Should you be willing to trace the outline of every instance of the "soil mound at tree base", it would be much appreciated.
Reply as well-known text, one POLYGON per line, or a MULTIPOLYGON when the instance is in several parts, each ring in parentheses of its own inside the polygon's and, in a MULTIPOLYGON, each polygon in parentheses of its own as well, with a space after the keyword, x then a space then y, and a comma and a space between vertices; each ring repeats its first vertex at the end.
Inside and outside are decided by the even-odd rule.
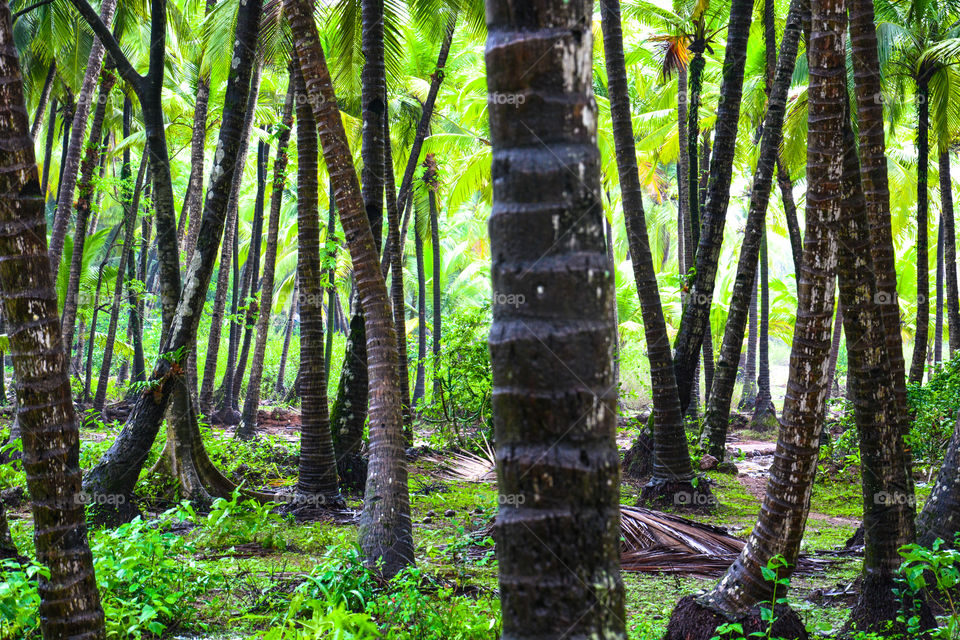
MULTIPOLYGON (((664 640, 710 640, 718 635, 717 627, 732 622, 742 625, 743 633, 735 633, 734 637, 747 637, 756 632, 766 634, 769 624, 763 620, 759 608, 754 608, 747 614, 731 621, 702 605, 692 596, 686 596, 679 601, 672 613, 664 640)), ((809 636, 802 621, 796 612, 785 605, 778 605, 775 610, 776 617, 770 637, 786 640, 808 640, 809 636)))

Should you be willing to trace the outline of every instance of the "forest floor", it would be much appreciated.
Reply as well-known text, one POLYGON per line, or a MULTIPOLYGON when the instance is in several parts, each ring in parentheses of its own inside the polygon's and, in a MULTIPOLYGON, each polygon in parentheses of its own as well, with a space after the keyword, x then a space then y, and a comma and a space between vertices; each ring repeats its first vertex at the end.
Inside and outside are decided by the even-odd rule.
MULTIPOLYGON (((186 516, 187 524, 160 529, 187 542, 164 541, 161 551, 172 557, 176 578, 164 577, 180 594, 162 637, 217 639, 256 637, 255 631, 282 626, 292 615, 304 616, 288 606, 297 593, 313 598, 341 597, 347 609, 366 611, 388 638, 499 638, 499 609, 494 542, 488 535, 499 501, 493 483, 456 481, 442 470, 443 451, 411 460, 409 481, 418 570, 389 585, 379 584, 358 565, 355 545, 360 496, 347 494, 348 513, 318 521, 295 522, 226 500, 213 515, 186 516)), ((793 576, 789 597, 811 631, 826 637, 842 626, 853 600, 862 556, 844 547, 859 525, 861 499, 858 469, 849 467, 841 471, 822 469, 816 482, 801 552, 830 562, 826 570, 793 576)), ((229 475, 249 486, 290 486, 296 478, 295 448, 299 430, 299 414, 284 408, 260 413, 265 433, 254 445, 237 445, 230 430, 214 427, 208 432, 207 445, 215 462, 229 475)), ((730 437, 740 474, 704 472, 719 503, 711 513, 683 516, 723 528, 736 537, 747 537, 756 520, 776 435, 737 431, 730 437)), ((624 572, 629 636, 632 640, 660 639, 674 604, 683 596, 712 587, 717 578, 624 572)), ((32 555, 32 527, 26 501, 8 505, 8 514, 19 550, 32 555)), ((82 464, 88 467, 115 436, 114 428, 83 431, 82 464)), ((123 554, 157 554, 156 542, 150 543, 147 528, 121 531, 123 554)), ((94 553, 117 555, 117 532, 92 531, 94 553)), ((621 503, 635 505, 644 481, 627 479, 621 486, 621 503)), ((617 445, 626 449, 636 435, 636 428, 621 426, 617 445)), ((139 581, 148 583, 159 565, 149 561, 139 581)), ((152 516, 171 506, 157 499, 152 516)), ((922 500, 930 489, 918 482, 918 497, 922 500)))

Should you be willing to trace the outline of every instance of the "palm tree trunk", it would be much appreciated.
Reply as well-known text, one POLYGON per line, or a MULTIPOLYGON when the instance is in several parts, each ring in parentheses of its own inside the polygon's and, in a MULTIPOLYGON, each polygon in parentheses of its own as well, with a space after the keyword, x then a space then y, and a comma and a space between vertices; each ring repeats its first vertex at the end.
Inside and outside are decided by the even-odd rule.
MULTIPOLYGON (((942 361, 943 347, 944 319, 944 230, 942 211, 938 229, 936 272, 936 301, 933 358, 934 365, 938 365, 942 361)), ((932 374, 932 370, 928 375, 932 374)))
POLYGON ((237 412, 239 408, 239 396, 249 356, 253 330, 257 322, 258 306, 257 302, 260 283, 260 254, 262 243, 264 203, 269 146, 261 140, 258 146, 258 184, 251 235, 251 246, 248 250, 248 264, 245 270, 249 273, 246 278, 247 284, 242 302, 245 308, 244 313, 242 346, 233 378, 232 395, 229 399, 231 408, 237 412))
POLYGON ((427 186, 430 217, 431 251, 432 276, 431 280, 432 302, 432 341, 433 375, 432 398, 435 403, 440 400, 442 392, 442 383, 440 371, 441 343, 441 250, 439 236, 439 217, 436 199, 436 192, 438 185, 436 162, 432 154, 426 154, 424 181, 427 186))
POLYGON ((770 375, 769 348, 769 317, 770 313, 769 292, 769 268, 766 229, 763 229, 760 251, 760 295, 757 394, 754 412, 751 423, 754 430, 772 430, 776 428, 776 413, 772 399, 770 375))
POLYGON ((893 242, 892 237, 889 187, 885 149, 885 131, 882 101, 875 98, 884 95, 880 80, 880 67, 873 1, 869 0, 849 0, 850 40, 856 100, 862 180, 871 234, 871 254, 877 278, 878 298, 884 303, 881 308, 885 329, 884 335, 891 368, 901 427, 901 435, 905 435, 910 426, 907 414, 905 372, 893 242))
MULTIPOLYGON (((864 545, 863 581, 859 599, 851 614, 851 621, 862 631, 887 631, 900 612, 900 601, 894 590, 901 559, 899 522, 913 521, 913 487, 908 475, 906 444, 899 437, 898 415, 893 389, 890 364, 883 339, 884 327, 877 298, 876 277, 869 256, 871 237, 865 211, 865 202, 856 150, 856 140, 849 122, 849 116, 845 114, 843 135, 845 148, 843 175, 845 197, 838 229, 840 251, 838 270, 841 303, 844 310, 844 331, 848 338, 849 373, 854 384, 855 417, 860 443, 862 477, 864 545)), ((913 543, 913 535, 904 542, 913 543)))
MULTIPOLYGON (((226 90, 220 136, 197 243, 196 254, 187 273, 182 296, 177 304, 172 323, 161 345, 160 353, 168 355, 157 359, 150 381, 152 392, 138 395, 130 417, 111 447, 85 477, 84 486, 90 492, 119 494, 132 499, 132 491, 176 389, 185 390, 183 370, 186 354, 194 343, 222 234, 240 148, 257 33, 262 5, 260 0, 248 0, 238 9, 234 53, 226 90)), ((182 462, 206 462, 206 480, 217 480, 219 493, 232 491, 233 485, 223 477, 217 477, 202 449, 202 442, 192 442, 195 459, 182 462)), ((131 513, 114 513, 105 508, 98 514, 101 519, 129 517, 131 513)), ((188 421, 194 425, 193 407, 189 406, 188 421)), ((189 394, 179 393, 179 397, 189 399, 189 394)))
POLYGON ((689 219, 690 213, 690 193, 697 194, 697 190, 691 191, 689 148, 683 149, 683 143, 689 141, 688 128, 688 72, 686 66, 681 66, 678 70, 678 138, 680 146, 677 163, 678 205, 678 264, 681 275, 686 276, 693 258, 692 252, 693 248, 689 219))
MULTIPOLYGON (((59 267, 65 237, 69 223, 83 150, 83 143, 94 92, 100 77, 105 51, 105 47, 99 38, 94 37, 86 65, 82 82, 72 119, 69 137, 69 146, 61 166, 58 201, 51 234, 49 249, 51 268, 55 275, 59 267)), ((117 5, 117 0, 103 0, 99 7, 99 17, 105 25, 111 25, 117 5)))
POLYGON ((424 253, 424 243, 417 224, 415 223, 414 235, 418 281, 418 338, 417 367, 412 401, 413 407, 418 408, 425 395, 425 364, 427 346, 426 329, 426 279, 424 253))
MULTIPOLYGON (((412 192, 414 176, 419 160, 423 144, 429 133, 436 100, 441 85, 445 77, 444 69, 448 58, 457 22, 457 16, 454 12, 450 17, 446 33, 439 51, 435 70, 431 77, 431 81, 427 96, 422 106, 421 115, 413 141, 397 198, 399 205, 403 208, 400 241, 400 246, 404 247, 413 208, 412 192)), ((390 257, 385 253, 382 260, 386 264, 390 263, 390 257)))
POLYGON ((828 361, 828 386, 826 400, 827 404, 835 393, 839 393, 839 386, 836 375, 837 364, 842 335, 843 321, 843 315, 842 306, 838 302, 834 323, 833 335, 831 343, 831 349, 828 361))
MULTIPOLYGON (((413 438, 412 427, 412 414, 410 410, 410 400, 407 346, 406 315, 404 292, 403 248, 400 244, 400 216, 397 201, 388 112, 384 112, 384 132, 385 146, 384 167, 385 185, 388 219, 388 231, 387 250, 391 257, 390 263, 393 274, 391 281, 391 296, 394 318, 395 330, 397 335, 398 367, 400 378, 400 394, 407 442, 412 445, 413 438)), ((328 316, 332 319, 333 315, 332 299, 328 310, 328 316)), ((332 328, 328 322, 328 335, 332 328)))
MULTIPOLYGON (((693 483, 694 475, 687 445, 672 359, 647 232, 647 228, 637 167, 625 64, 619 1, 601 2, 602 27, 607 68, 610 105, 626 228, 646 335, 654 409, 654 474, 641 496, 642 502, 696 505, 692 496, 701 494, 693 483)), ((534 175, 531 179, 551 184, 546 174, 538 178, 534 175)), ((556 199, 556 195, 544 190, 544 197, 556 199)), ((525 243, 531 241, 527 233, 521 233, 525 243)), ((595 317, 603 317, 604 311, 599 311, 595 317)), ((709 498, 709 489, 701 497, 709 498)), ((706 490, 706 483, 699 486, 706 490)), ((551 114, 544 113, 548 120, 551 114)))
MULTIPOLYGON (((600 157, 596 141, 596 108, 592 87, 592 3, 588 0, 554 0, 538 4, 536 12, 509 0, 491 0, 487 5, 488 34, 486 54, 493 159, 492 174, 497 187, 489 227, 491 241, 494 318, 490 334, 500 507, 496 521, 504 638, 625 638, 624 589, 619 573, 619 483, 615 442, 617 390, 613 372, 614 327, 611 311, 614 293, 606 256, 600 195, 600 157), (503 104, 494 99, 500 92, 517 92, 528 97, 523 104, 503 104), (520 305, 496 304, 500 295, 525 301, 520 305)), ((602 2, 604 34, 619 33, 619 2, 602 2)))
MULTIPOLYGON (((716 130, 714 137, 708 194, 702 218, 702 233, 696 250, 696 274, 689 293, 684 299, 680 329, 675 342, 674 363, 682 411, 689 402, 694 372, 702 349, 703 337, 709 324, 709 317, 728 204, 734 152, 739 118, 746 51, 752 13, 752 4, 747 0, 733 0, 731 8, 724 64, 724 75, 720 93, 723 98, 718 106, 716 130)), ((693 229, 697 229, 698 220, 693 220, 693 229)))
POLYGON ((45 198, 47 197, 49 185, 49 176, 51 168, 52 155, 56 129, 56 116, 58 109, 58 99, 54 97, 50 105, 50 110, 47 123, 46 134, 44 160, 42 174, 41 191, 45 198))
POLYGON ((917 234, 916 239, 917 299, 914 348, 909 376, 911 382, 922 382, 927 348, 929 325, 929 272, 928 245, 928 175, 929 153, 929 98, 928 81, 925 75, 917 80, 917 106, 918 118, 917 141, 918 156, 917 179, 917 234))
POLYGON ((353 262, 359 301, 363 308, 367 338, 367 353, 369 361, 369 463, 359 530, 360 545, 369 566, 378 566, 384 575, 391 576, 414 562, 413 544, 396 351, 396 341, 388 292, 381 270, 374 236, 364 212, 360 189, 329 72, 314 21, 312 8, 306 0, 285 0, 285 8, 308 94, 316 97, 309 101, 313 109, 329 175, 336 185, 337 206, 353 262))
MULTIPOLYGON (((824 422, 827 359, 829 355, 838 257, 836 230, 843 192, 840 178, 842 169, 845 86, 843 33, 846 21, 843 3, 837 0, 813 0, 812 30, 808 50, 810 73, 805 254, 787 388, 777 448, 759 518, 744 549, 716 587, 698 600, 688 596, 674 609, 665 639, 693 640, 712 638, 718 624, 748 613, 757 603, 771 600, 775 583, 764 578, 763 570, 776 555, 782 555, 788 565, 777 570, 778 577, 788 577, 797 561, 817 464, 820 432, 824 422)), ((773 636, 792 638, 776 626, 789 624, 789 619, 778 611, 778 624, 772 628, 773 636)), ((786 596, 782 584, 776 590, 777 599, 786 596)), ((757 630, 744 626, 743 636, 757 630)), ((793 616, 794 624, 803 625, 793 616)))
MULTIPOLYGON (((319 221, 317 172, 318 168, 317 128, 310 105, 303 101, 296 101, 298 166, 297 173, 298 249, 297 275, 301 290, 300 392, 302 403, 301 449, 297 493, 323 505, 332 505, 342 501, 339 490, 336 464, 330 429, 323 358, 323 297, 319 221)), ((300 70, 294 69, 297 93, 307 95, 300 70)))
POLYGON ((944 234, 944 256, 946 299, 946 313, 949 330, 949 353, 952 358, 960 348, 960 300, 958 295, 957 272, 957 258, 955 224, 950 164, 950 155, 949 150, 940 153, 939 164, 942 221, 944 234))
POLYGON ((749 411, 755 407, 757 390, 756 383, 756 365, 758 341, 758 304, 757 296, 758 274, 755 269, 753 285, 750 290, 749 319, 747 341, 747 348, 742 369, 742 392, 737 408, 742 411, 749 411))
POLYGON ((109 94, 115 83, 116 78, 112 71, 106 69, 102 75, 97 97, 97 105, 92 122, 88 144, 80 170, 76 211, 76 227, 67 288, 62 319, 64 344, 72 346, 75 331, 83 253, 87 232, 88 222, 92 207, 95 187, 94 182, 94 174, 98 167, 106 138, 102 132, 109 94))
MULTIPOLYGON (((125 233, 118 268, 113 301, 102 362, 93 405, 95 411, 102 411, 105 401, 121 304, 124 281, 123 275, 127 270, 128 261, 133 261, 134 236, 139 208, 140 195, 147 163, 146 152, 139 166, 137 181, 132 193, 132 198, 126 208, 125 223, 125 233)), ((129 172, 129 165, 125 162, 125 171, 129 172)))
POLYGON ((274 390, 278 396, 282 395, 285 387, 284 383, 286 372, 286 364, 288 356, 294 321, 295 314, 298 306, 299 290, 299 280, 294 276, 295 282, 291 300, 289 313, 285 324, 284 341, 280 361, 278 367, 278 376, 274 390))
POLYGON ((336 277, 337 245, 335 238, 336 210, 334 192, 334 187, 331 180, 328 190, 328 214, 325 237, 327 254, 325 258, 329 266, 326 273, 327 307, 324 362, 325 368, 325 378, 329 391, 330 372, 333 350, 333 333, 337 326, 339 306, 335 281, 336 277))
POLYGON ((59 202, 61 194, 64 188, 64 175, 67 163, 66 159, 69 152, 69 146, 71 138, 71 132, 72 122, 76 107, 73 97, 67 89, 67 100, 63 106, 61 116, 61 148, 57 187, 57 193, 56 202, 59 202))
POLYGON ((792 252, 796 281, 799 282, 800 278, 802 254, 803 250, 802 243, 802 234, 798 220, 796 204, 793 193, 793 184, 788 171, 784 168, 782 159, 778 155, 777 166, 777 179, 780 191, 792 252))
POLYGON ((50 263, 46 255, 45 203, 40 186, 22 86, 22 77, 13 37, 9 5, 0 2, 0 77, 5 88, 0 104, 0 132, 4 140, 4 153, 0 155, 0 251, 0 290, 17 385, 17 417, 23 445, 22 461, 31 498, 37 560, 49 570, 49 577, 39 577, 38 588, 40 599, 39 623, 44 638, 78 638, 97 640, 105 639, 104 616, 94 575, 93 561, 88 544, 84 502, 80 484, 78 421, 74 411, 50 263))
MULTIPOLYGON (((194 119, 191 138, 191 171, 187 187, 184 205, 188 218, 184 243, 184 256, 187 263, 191 258, 197 239, 197 233, 202 213, 204 154, 210 91, 210 80, 209 73, 199 76, 195 102, 194 119)), ((206 15, 215 7, 215 0, 206 0, 206 15)))
POLYGON ((46 108, 56 75, 56 59, 51 61, 38 102, 30 132, 31 137, 36 138, 40 130, 42 123, 43 114, 46 108))
POLYGON ((277 154, 274 161, 272 190, 267 228, 267 234, 260 302, 260 311, 257 317, 256 338, 242 415, 241 423, 237 430, 237 437, 250 438, 255 436, 261 392, 262 370, 270 327, 270 321, 273 302, 276 261, 278 246, 279 222, 288 162, 288 150, 291 128, 293 124, 293 104, 296 91, 293 76, 288 79, 288 86, 279 135, 277 141, 277 154))

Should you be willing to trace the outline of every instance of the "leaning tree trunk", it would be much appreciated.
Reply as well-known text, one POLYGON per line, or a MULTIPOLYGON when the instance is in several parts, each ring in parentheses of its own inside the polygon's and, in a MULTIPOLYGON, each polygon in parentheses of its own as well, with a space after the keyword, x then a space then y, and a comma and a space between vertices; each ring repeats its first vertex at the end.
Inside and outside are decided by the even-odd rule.
POLYGON ((913 485, 907 477, 906 444, 899 436, 898 415, 894 393, 890 363, 883 338, 884 328, 877 297, 876 279, 869 251, 871 239, 865 208, 855 137, 845 113, 844 122, 844 159, 843 176, 845 195, 838 232, 840 246, 838 275, 849 362, 849 374, 853 380, 855 416, 860 445, 863 505, 864 553, 863 578, 858 601, 851 613, 850 624, 862 631, 886 632, 896 622, 902 604, 895 592, 901 559, 899 522, 912 519, 913 485))
POLYGON ((337 206, 353 262, 359 302, 362 306, 366 326, 369 373, 369 464, 359 528, 360 545, 366 562, 390 577, 414 562, 413 544, 396 351, 396 337, 393 326, 389 295, 380 267, 377 246, 364 211, 359 184, 326 62, 313 18, 312 6, 305 0, 286 0, 284 4, 308 94, 318 126, 318 132, 329 174, 336 187, 337 206))
POLYGON ((296 92, 293 76, 289 80, 279 135, 277 141, 277 153, 273 167, 273 181, 267 229, 266 249, 264 259, 264 269, 261 289, 260 312, 257 318, 256 337, 241 422, 237 430, 238 437, 251 438, 256 432, 259 405, 261 393, 262 371, 267 340, 269 335, 271 313, 273 301, 280 214, 286 178, 290 132, 293 122, 293 105, 296 92))
MULTIPOLYGON (((796 324, 791 356, 788 385, 777 448, 759 518, 744 549, 715 588, 699 599, 689 596, 680 601, 668 625, 666 640, 707 640, 716 634, 716 627, 732 618, 746 618, 744 622, 759 622, 759 617, 749 613, 757 604, 772 599, 774 583, 764 578, 763 571, 774 557, 781 555, 787 564, 776 571, 778 577, 788 577, 796 563, 809 508, 818 455, 819 436, 824 424, 827 361, 829 356, 838 253, 836 227, 841 215, 844 106, 846 97, 843 32, 846 23, 842 0, 813 0, 809 54, 810 73, 806 218, 807 224, 796 324)), ((773 636, 794 638, 805 630, 797 617, 778 610, 778 623, 788 629, 773 627, 773 636)), ((760 630, 745 623, 744 635, 760 630)), ((782 585, 776 589, 777 599, 786 596, 782 585)))
MULTIPOLYGON (((687 445, 672 358, 649 242, 637 167, 624 55, 619 1, 601 2, 602 27, 608 76, 610 105, 627 233, 645 329, 654 405, 653 429, 654 445, 654 467, 653 476, 641 495, 641 501, 674 505, 693 505, 711 498, 705 483, 695 483, 692 465, 687 445)), ((531 242, 530 232, 520 232, 517 237, 525 243, 531 242)), ((546 175, 541 178, 549 185, 546 175)), ((539 179, 535 173, 530 179, 539 179)))
MULTIPOLYGON (((52 229, 49 249, 51 270, 55 275, 59 267, 62 251, 73 205, 78 173, 83 152, 83 143, 95 89, 101 72, 105 51, 105 47, 99 38, 95 37, 87 60, 82 83, 73 115, 69 138, 69 146, 64 142, 67 151, 62 165, 57 206, 52 229)), ((112 21, 117 5, 117 0, 104 0, 100 5, 100 19, 108 26, 112 21)))
MULTIPOLYGON (((342 502, 339 491, 336 463, 330 429, 323 355, 324 342, 322 268, 321 262, 318 199, 318 163, 317 128, 310 105, 303 101, 296 101, 298 159, 297 180, 298 255, 297 274, 300 285, 301 334, 300 341, 300 393, 302 405, 301 454, 299 458, 298 497, 309 498, 313 504, 334 505, 342 502)), ((307 95, 299 68, 293 73, 297 94, 307 95)))
POLYGON ((960 348, 960 296, 958 296, 957 261, 955 222, 950 169, 950 151, 942 151, 939 158, 941 199, 941 211, 944 234, 944 257, 946 300, 946 313, 949 330, 949 353, 952 358, 960 348))
POLYGON ((929 325, 929 270, 928 247, 928 174, 929 152, 929 93, 927 76, 921 72, 921 76, 917 81, 917 108, 918 116, 917 143, 918 153, 917 184, 916 293, 917 298, 914 347, 909 377, 910 382, 922 383, 927 348, 929 325))
POLYGON ((56 76, 57 67, 55 59, 51 60, 47 75, 45 79, 37 105, 33 121, 31 125, 30 132, 31 137, 36 138, 40 130, 43 120, 43 114, 46 108, 56 76))
MULTIPOLYGON (((186 355, 195 343, 197 331, 223 230, 227 207, 238 160, 255 47, 251 43, 255 42, 262 5, 260 0, 247 0, 238 11, 234 48, 234 60, 227 83, 220 136, 196 248, 188 269, 182 296, 177 304, 172 323, 161 345, 160 353, 167 357, 158 358, 148 384, 149 392, 138 395, 130 417, 111 447, 85 477, 84 485, 88 492, 118 494, 132 501, 132 492, 176 388, 181 387, 180 397, 188 397, 183 374, 186 355)), ((214 477, 217 471, 207 464, 202 479, 219 482, 218 494, 233 487, 225 479, 214 477)), ((133 515, 134 509, 120 510, 102 509, 98 517, 105 520, 133 515)), ((202 443, 195 442, 191 452, 202 458, 202 443)))
MULTIPOLYGON (((494 201, 489 227, 492 252, 493 318, 490 335, 500 508, 495 522, 504 638, 626 638, 623 585, 619 573, 619 473, 615 442, 617 393, 614 369, 613 276, 606 257, 600 189, 600 167, 592 70, 592 2, 585 0, 547 0, 536 4, 536 10, 509 0, 490 0, 487 4, 488 35, 486 44, 494 201), (499 95, 522 95, 527 99, 511 104, 494 99, 499 95), (522 304, 497 304, 507 295, 522 304)), ((603 3, 605 31, 620 20, 618 0, 603 3)))
POLYGON ((80 483, 78 421, 74 411, 50 263, 47 256, 45 204, 40 185, 22 86, 22 77, 13 36, 8 2, 0 2, 0 76, 4 88, 0 98, 0 136, 4 141, 4 153, 0 155, 0 293, 17 384, 17 417, 23 445, 22 462, 31 499, 37 560, 49 570, 49 577, 39 576, 40 624, 44 638, 105 639, 104 620, 87 535, 84 501, 80 483))
POLYGON ((109 95, 115 83, 116 78, 112 71, 105 69, 102 75, 97 97, 97 105, 91 126, 90 134, 80 171, 77 193, 75 233, 62 319, 61 323, 65 345, 72 345, 79 302, 79 291, 85 241, 88 233, 88 223, 93 204, 95 187, 94 174, 98 167, 106 138, 102 131, 109 95))
POLYGON ((723 460, 732 397, 739 365, 751 295, 754 285, 764 223, 774 176, 776 153, 782 138, 782 126, 786 108, 786 100, 795 64, 802 24, 809 10, 809 4, 804 0, 793 0, 786 21, 774 82, 771 88, 760 146, 760 154, 755 175, 734 286, 722 344, 707 405, 704 433, 709 443, 709 453, 719 460, 723 460))
POLYGON ((746 51, 752 12, 752 3, 748 0, 732 0, 725 54, 723 82, 720 91, 722 98, 718 107, 707 198, 700 227, 702 231, 696 253, 696 273, 689 292, 684 298, 680 329, 675 342, 674 363, 682 411, 689 402, 694 373, 701 350, 704 333, 708 330, 710 313, 729 197, 732 168, 739 118, 746 51))

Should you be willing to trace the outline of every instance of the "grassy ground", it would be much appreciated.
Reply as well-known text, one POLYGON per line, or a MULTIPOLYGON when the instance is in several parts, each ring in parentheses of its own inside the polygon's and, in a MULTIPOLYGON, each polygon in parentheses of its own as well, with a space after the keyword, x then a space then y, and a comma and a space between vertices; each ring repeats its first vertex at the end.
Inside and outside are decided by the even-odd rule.
MULTIPOLYGON (((496 512, 497 498, 494 485, 451 481, 438 475, 437 465, 422 458, 411 467, 410 486, 418 570, 390 585, 379 584, 357 565, 355 522, 296 522, 242 502, 223 501, 212 514, 167 514, 166 525, 121 531, 94 531, 91 536, 112 621, 119 637, 150 637, 150 622, 164 636, 216 638, 249 637, 283 627, 285 618, 319 618, 321 623, 359 629, 352 637, 365 638, 361 620, 350 621, 350 611, 365 613, 390 638, 496 638, 499 634, 496 561, 488 528, 496 512), (348 621, 328 621, 330 608, 339 603, 348 621), (155 604, 175 593, 167 615, 155 604), (144 602, 161 612, 155 615, 144 614, 144 602), (316 602, 291 609, 298 599, 316 602), (156 561, 160 557, 170 560, 169 567, 156 561)), ((856 471, 847 470, 839 479, 822 474, 816 485, 803 550, 809 554, 839 549, 857 528, 861 497, 856 471)), ((660 638, 673 606, 681 596, 709 588, 716 579, 651 574, 626 573, 628 627, 632 640, 660 638)), ((795 576, 789 596, 811 630, 823 632, 840 627, 849 609, 850 597, 828 595, 847 590, 858 574, 859 559, 839 557, 826 571, 795 576)), ((215 429, 207 441, 215 459, 237 480, 254 477, 262 483, 279 486, 293 482, 295 445, 275 436, 253 448, 236 446, 215 429)), ((756 521, 763 479, 707 472, 720 506, 712 514, 690 517, 725 527, 737 536, 746 537, 756 521)), ((31 522, 25 505, 10 511, 14 535, 21 552, 32 553, 31 522)), ((112 436, 110 432, 85 432, 83 463, 92 462, 112 436)), ((623 504, 635 504, 641 483, 624 482, 621 497, 623 504)), ((351 495, 347 504, 359 511, 359 498, 351 495)), ((624 428, 620 438, 629 440, 634 432, 624 428)))

